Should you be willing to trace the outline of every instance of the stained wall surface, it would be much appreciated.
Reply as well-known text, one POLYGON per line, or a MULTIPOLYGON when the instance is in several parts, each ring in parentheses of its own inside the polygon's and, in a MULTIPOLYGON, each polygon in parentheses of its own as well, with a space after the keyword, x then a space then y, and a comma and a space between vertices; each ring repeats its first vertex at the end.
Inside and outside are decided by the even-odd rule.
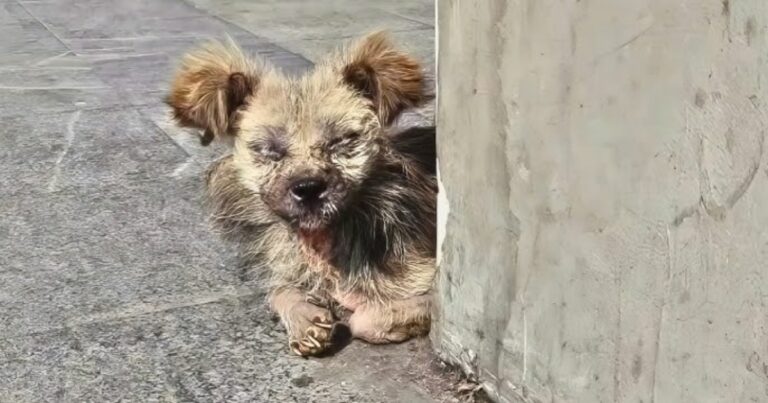
POLYGON ((438 143, 441 181, 439 311, 432 338, 438 352, 476 374, 489 391, 502 401, 649 402, 729 402, 768 401, 768 266, 768 175, 765 141, 768 118, 768 2, 761 0, 443 0, 438 2, 438 143))

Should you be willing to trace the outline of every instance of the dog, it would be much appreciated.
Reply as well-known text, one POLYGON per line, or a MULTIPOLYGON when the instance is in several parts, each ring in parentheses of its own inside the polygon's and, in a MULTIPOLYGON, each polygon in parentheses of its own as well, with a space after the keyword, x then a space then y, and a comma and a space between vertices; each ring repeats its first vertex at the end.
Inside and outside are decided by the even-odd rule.
POLYGON ((232 41, 208 43, 183 56, 166 101, 178 126, 201 130, 203 145, 217 139, 231 143, 231 153, 212 163, 206 173, 206 195, 213 225, 225 238, 236 242, 267 272, 268 302, 287 330, 290 350, 301 356, 321 355, 332 347, 334 330, 341 323, 357 338, 374 344, 399 342, 429 333, 435 263, 436 212, 435 127, 422 127, 400 130, 393 124, 402 113, 434 99, 425 73, 418 60, 396 48, 385 32, 376 32, 340 49, 301 78, 287 77, 264 61, 249 57, 232 41))

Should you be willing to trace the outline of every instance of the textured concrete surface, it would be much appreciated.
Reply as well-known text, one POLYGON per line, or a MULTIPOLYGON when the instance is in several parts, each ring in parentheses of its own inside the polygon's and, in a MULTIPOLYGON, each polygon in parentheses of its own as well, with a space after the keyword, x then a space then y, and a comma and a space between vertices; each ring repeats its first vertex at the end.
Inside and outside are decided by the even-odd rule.
POLYGON ((0 238, 0 402, 301 401, 456 401, 454 379, 435 362, 426 339, 382 348, 354 342, 335 357, 306 360, 289 355, 283 329, 267 311, 255 277, 229 247, 209 232, 200 204, 200 174, 207 161, 226 151, 221 148, 201 148, 196 137, 172 127, 161 101, 174 64, 181 52, 200 40, 230 34, 252 52, 259 53, 287 71, 300 72, 342 39, 379 27, 388 28, 431 64, 433 33, 432 0, 380 2, 355 0, 328 2, 270 1, 86 0, 4 0, 0 8, 0 238))
POLYGON ((475 371, 489 388, 508 401, 620 402, 768 402, 768 299, 768 158, 765 151, 768 59, 768 3, 760 0, 520 1, 440 1, 438 13, 438 120, 441 181, 446 193, 440 207, 444 223, 441 260, 441 321, 434 336, 444 353, 475 371))

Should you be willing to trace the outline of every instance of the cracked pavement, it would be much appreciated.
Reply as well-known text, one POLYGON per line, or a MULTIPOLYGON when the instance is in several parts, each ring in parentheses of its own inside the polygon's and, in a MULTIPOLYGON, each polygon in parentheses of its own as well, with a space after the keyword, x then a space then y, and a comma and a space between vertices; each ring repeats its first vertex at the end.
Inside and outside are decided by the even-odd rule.
POLYGON ((232 249, 209 231, 200 203, 200 175, 207 162, 226 151, 220 146, 203 148, 196 137, 171 125, 161 100, 179 54, 201 40, 231 35, 248 51, 261 55, 288 72, 299 73, 340 42, 376 28, 388 28, 402 45, 424 59, 426 66, 434 66, 433 0, 361 1, 133 0, 0 0, 0 159, 2 196, 0 207, 0 402, 120 401, 125 402, 294 401, 305 402, 454 401, 455 379, 436 362, 425 339, 394 346, 369 346, 356 341, 332 358, 306 360, 289 354, 284 331, 267 310, 255 275, 242 265, 232 249))

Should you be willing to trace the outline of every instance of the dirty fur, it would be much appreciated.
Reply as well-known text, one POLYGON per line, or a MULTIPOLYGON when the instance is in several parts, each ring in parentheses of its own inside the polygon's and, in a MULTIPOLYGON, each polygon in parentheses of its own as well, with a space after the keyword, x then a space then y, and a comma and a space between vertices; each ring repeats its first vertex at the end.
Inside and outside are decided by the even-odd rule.
POLYGON ((420 64, 412 57, 396 49, 385 33, 379 32, 367 36, 333 54, 302 78, 288 78, 262 61, 247 57, 234 43, 206 45, 184 56, 167 100, 179 125, 203 130, 203 141, 230 140, 233 152, 212 164, 206 175, 208 205, 214 226, 225 238, 235 242, 260 265, 270 291, 270 305, 286 325, 291 349, 299 355, 317 355, 331 347, 331 332, 342 319, 334 309, 340 307, 352 313, 345 321, 355 336, 373 343, 397 342, 426 333, 429 328, 432 286, 435 273, 435 218, 436 200, 434 127, 398 129, 391 124, 404 111, 429 101, 432 95, 420 64))

